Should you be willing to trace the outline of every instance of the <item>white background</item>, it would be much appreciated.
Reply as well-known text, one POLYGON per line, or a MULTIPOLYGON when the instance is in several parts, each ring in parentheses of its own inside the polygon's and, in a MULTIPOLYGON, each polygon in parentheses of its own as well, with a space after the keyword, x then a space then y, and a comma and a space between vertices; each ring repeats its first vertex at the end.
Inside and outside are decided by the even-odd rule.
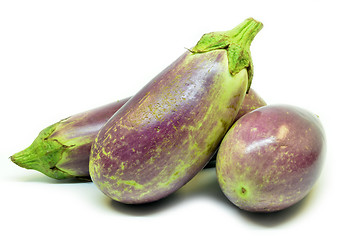
POLYGON ((302 239, 306 237, 343 237, 349 239, 361 239, 361 174, 362 164, 361 151, 361 95, 362 17, 358 1, 312 1, 244 0, 202 1, 80 1, 76 0, 50 1, 30 1, 0 1, 0 78, 1 84, 0 189, 1 239, 14 239, 35 236, 39 239, 139 239, 143 238, 160 239, 256 239, 302 239), (269 104, 286 103, 305 108, 319 115, 327 133, 328 151, 322 175, 312 191, 303 201, 287 210, 272 214, 252 214, 240 210, 227 201, 219 189, 213 169, 204 171, 173 195, 159 202, 141 206, 126 206, 113 201, 105 196, 91 183, 53 180, 37 172, 20 168, 9 160, 9 156, 27 147, 43 128, 73 114, 124 98, 133 94, 180 55, 195 44, 203 33, 231 29, 250 16, 264 23, 264 27, 252 43, 251 50, 255 68, 253 87, 269 104))

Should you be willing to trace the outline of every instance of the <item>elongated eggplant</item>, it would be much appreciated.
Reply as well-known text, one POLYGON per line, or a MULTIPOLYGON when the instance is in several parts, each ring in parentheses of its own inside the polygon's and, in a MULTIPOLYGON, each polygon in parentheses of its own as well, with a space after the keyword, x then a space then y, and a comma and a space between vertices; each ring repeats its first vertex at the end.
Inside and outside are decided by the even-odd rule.
MULTIPOLYGON (((39 171, 52 178, 57 179, 79 178, 90 179, 89 174, 89 156, 92 143, 101 127, 105 124, 114 113, 130 99, 130 97, 125 99, 74 115, 58 122, 42 130, 30 147, 24 150, 11 156, 10 159, 16 164, 27 169, 33 169, 39 171)), ((242 106, 237 115, 238 118, 248 112, 259 107, 264 101, 251 87, 249 92, 245 97, 242 106)), ((208 163, 206 167, 215 167, 216 156, 208 163)))
MULTIPOLYGON (((89 159, 90 145, 100 128, 129 98, 75 115, 54 124, 48 127, 41 132, 30 147, 18 153, 11 156, 11 160, 15 163, 24 168, 37 170, 53 178, 60 179, 78 177, 89 177, 88 165, 89 159)), ((243 105, 238 114, 238 116, 242 114, 252 106, 248 102, 253 101, 257 103, 254 99, 253 89, 250 89, 249 94, 246 95, 243 105)))
POLYGON ((16 164, 23 168, 36 170, 52 178, 58 179, 75 178, 73 177, 89 178, 89 157, 91 145, 100 129, 106 122, 120 107, 124 105, 129 98, 127 98, 98 108, 74 115, 58 122, 42 130, 38 136, 28 148, 11 156, 10 159, 16 164))
POLYGON ((177 190, 197 174, 207 163, 217 148, 224 135, 233 122, 240 108, 246 93, 250 86, 253 74, 253 66, 250 54, 250 44, 257 33, 262 28, 262 24, 252 19, 248 19, 230 31, 205 34, 192 50, 186 52, 152 80, 115 113, 112 117, 100 130, 91 148, 89 171, 93 181, 102 192, 114 200, 124 203, 133 204, 145 203, 155 201, 165 197, 177 190))

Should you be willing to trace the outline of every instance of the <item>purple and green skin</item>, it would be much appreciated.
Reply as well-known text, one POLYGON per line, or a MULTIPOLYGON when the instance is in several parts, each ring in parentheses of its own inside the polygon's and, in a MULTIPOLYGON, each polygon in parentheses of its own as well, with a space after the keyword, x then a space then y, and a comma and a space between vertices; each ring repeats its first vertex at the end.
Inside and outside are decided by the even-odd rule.
MULTIPOLYGON (((62 179, 75 178, 90 179, 89 172, 89 158, 91 145, 97 134, 101 128, 117 110, 123 106, 130 98, 130 97, 100 107, 77 114, 53 124, 41 131, 37 137, 27 149, 15 154, 10 157, 14 163, 23 168, 36 170, 54 179, 62 179)), ((264 102, 251 87, 249 91, 246 95, 241 108, 238 113, 238 117, 260 106, 264 102)), ((216 158, 209 162, 206 167, 215 167, 216 158)))
POLYGON ((242 106, 238 112, 237 117, 236 115, 235 121, 236 121, 243 116, 248 113, 254 110, 267 105, 267 104, 265 101, 254 89, 250 88, 248 92, 245 96, 242 106))
MULTIPOLYGON (((245 96, 242 106, 238 112, 238 113, 234 121, 234 122, 246 114, 254 110, 267 105, 263 98, 260 97, 260 96, 254 89, 250 88, 248 92, 245 96)), ((216 166, 216 162, 217 152, 215 152, 213 156, 206 166, 204 167, 207 168, 212 168, 216 166)))
MULTIPOLYGON (((89 178, 89 157, 91 144, 100 129, 116 111, 126 103, 130 98, 125 99, 74 115, 58 122, 42 130, 31 146, 24 150, 11 156, 11 160, 16 164, 27 169, 31 169, 39 171, 48 176, 55 179, 82 178, 86 179, 89 178)), ((253 89, 250 89, 244 100, 241 108, 238 113, 237 118, 249 111, 258 107, 262 104, 263 100, 257 95, 253 89)), ((215 161, 211 161, 206 167, 215 167, 215 161)))
POLYGON ((262 24, 252 19, 248 19, 232 30, 225 32, 215 32, 204 35, 193 49, 184 54, 152 80, 134 96, 116 113, 112 117, 99 132, 92 146, 89 169, 92 180, 101 191, 112 199, 126 204, 139 204, 155 201, 165 197, 179 189, 197 174, 207 163, 217 148, 222 138, 233 122, 240 108, 246 92, 250 86, 253 69, 250 56, 250 45, 252 40, 262 27, 262 24))
POLYGON ((99 130, 114 113, 122 106, 126 103, 129 98, 121 100, 81 113, 72 116, 58 122, 42 130, 30 146, 24 150, 13 155, 10 158, 14 163, 23 168, 36 170, 54 179, 81 178, 89 178, 89 157, 91 146, 99 130))
POLYGON ((325 156, 326 142, 324 131, 322 125, 317 116, 304 109, 288 105, 269 105, 250 112, 239 119, 230 129, 222 141, 217 155, 216 170, 219 184, 224 194, 233 204, 242 209, 253 212, 272 212, 281 210, 293 205, 305 197, 310 191, 320 175, 325 156))

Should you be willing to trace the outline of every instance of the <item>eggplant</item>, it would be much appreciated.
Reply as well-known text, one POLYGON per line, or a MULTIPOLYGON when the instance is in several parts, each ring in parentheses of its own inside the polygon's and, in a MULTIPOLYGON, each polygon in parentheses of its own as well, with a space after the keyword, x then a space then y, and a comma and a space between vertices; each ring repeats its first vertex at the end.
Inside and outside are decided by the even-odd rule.
POLYGON ((246 20, 235 28, 229 31, 204 34, 195 47, 187 51, 146 85, 113 115, 109 121, 102 127, 92 145, 90 156, 89 169, 91 179, 102 192, 113 200, 128 204, 140 204, 156 201, 176 191, 194 177, 208 162, 216 150, 223 137, 233 122, 240 108, 246 93, 250 87, 253 75, 253 66, 250 54, 250 44, 262 27, 261 23, 251 18, 246 20))
POLYGON ((216 168, 217 178, 221 189, 225 196, 236 206, 244 210, 254 212, 273 212, 285 209, 297 203, 309 193, 319 177, 325 160, 326 147, 326 138, 322 123, 316 115, 305 109, 290 105, 269 105, 250 112, 239 119, 230 129, 222 141, 217 155, 216 168))
POLYGON ((81 178, 89 178, 89 157, 91 145, 100 129, 111 116, 130 99, 126 98, 106 105, 71 116, 49 126, 41 131, 37 137, 29 147, 24 150, 13 155, 10 158, 14 163, 23 168, 36 170, 54 179, 81 178))
MULTIPOLYGON (((87 111, 77 114, 62 120, 42 130, 30 146, 24 150, 9 157, 14 163, 23 168, 36 170, 52 178, 57 179, 79 178, 87 180, 90 180, 89 171, 89 156, 92 142, 100 129, 118 109, 124 105, 130 98, 130 97, 87 111)), ((254 109, 258 108, 264 101, 255 91, 254 89, 250 88, 249 92, 245 97, 242 106, 237 114, 237 118, 254 109)), ((206 168, 215 167, 216 156, 207 164, 206 168)))

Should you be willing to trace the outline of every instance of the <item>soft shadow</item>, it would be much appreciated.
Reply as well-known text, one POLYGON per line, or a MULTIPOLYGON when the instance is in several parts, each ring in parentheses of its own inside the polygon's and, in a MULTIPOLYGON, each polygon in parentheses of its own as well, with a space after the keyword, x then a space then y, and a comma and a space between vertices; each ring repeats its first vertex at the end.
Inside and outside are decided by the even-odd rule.
POLYGON ((222 198, 222 193, 219 189, 215 173, 215 169, 209 168, 211 169, 206 169, 200 172, 191 180, 184 186, 174 193, 166 197, 155 202, 148 203, 142 204, 124 204, 113 200, 107 199, 109 205, 114 209, 122 213, 134 216, 145 216, 155 214, 167 210, 176 205, 189 200, 196 197, 205 196, 212 196, 210 197, 221 196, 222 198))
POLYGON ((175 195, 176 194, 172 194, 172 195, 154 202, 142 204, 126 204, 115 201, 108 198, 107 200, 109 205, 112 209, 124 214, 137 217, 140 216, 147 216, 159 213, 168 209, 178 203, 179 201, 175 195))
POLYGON ((30 174, 22 176, 16 178, 15 177, 16 181, 25 182, 35 182, 39 183, 58 184, 72 184, 83 183, 87 183, 91 182, 91 179, 87 177, 75 178, 66 179, 62 179, 58 180, 59 179, 54 179, 45 175, 41 174, 33 173, 35 174, 30 174))
POLYGON ((311 192, 307 196, 297 203, 288 208, 280 211, 268 213, 264 213, 248 212, 240 209, 240 215, 245 218, 252 223, 266 227, 273 227, 287 223, 291 221, 302 214, 303 211, 308 207, 315 197, 316 192, 318 192, 314 187, 311 192))
POLYGON ((219 186, 216 175, 216 172, 214 168, 207 168, 198 173, 191 181, 184 186, 176 193, 179 197, 190 198, 195 198, 203 196, 206 196, 216 200, 224 201, 225 198, 219 186))
MULTIPOLYGON (((236 215, 241 216, 241 220, 247 221, 253 224, 265 227, 273 227, 288 223, 303 213, 318 195, 319 184, 315 185, 310 193, 303 200, 288 208, 277 212, 267 213, 257 213, 245 211, 240 209, 230 202, 223 193, 220 188, 217 180, 216 173, 214 168, 207 168, 198 173, 194 178, 176 192, 158 201, 144 204, 137 204, 133 205, 129 204, 125 204, 112 200, 108 197, 104 196, 103 200, 105 205, 118 212, 124 214, 137 217, 154 215, 167 210, 185 201, 189 201, 195 198, 206 198, 214 200, 223 207, 235 210, 236 215)), ((30 182, 35 182, 53 184, 68 184, 91 183, 90 178, 76 178, 72 179, 56 180, 39 173, 39 174, 34 173, 34 174, 25 175, 20 177, 15 177, 15 181, 30 182)))
POLYGON ((188 199, 196 197, 209 197, 214 200, 224 207, 233 208, 242 219, 255 224, 266 227, 272 227, 288 223, 302 214, 312 204, 314 199, 317 197, 318 193, 319 184, 316 184, 307 196, 297 203, 288 208, 280 211, 269 213, 264 213, 248 212, 237 207, 226 198, 218 184, 215 169, 204 169, 187 184, 177 192, 176 191, 175 197, 183 199, 188 199))

